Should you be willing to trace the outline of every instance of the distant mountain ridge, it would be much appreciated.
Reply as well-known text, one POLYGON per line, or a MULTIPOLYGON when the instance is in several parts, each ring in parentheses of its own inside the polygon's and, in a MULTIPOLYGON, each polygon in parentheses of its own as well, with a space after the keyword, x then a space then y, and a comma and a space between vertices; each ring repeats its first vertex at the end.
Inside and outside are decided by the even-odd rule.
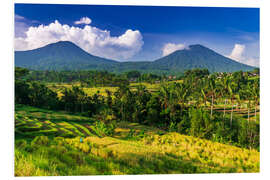
POLYGON ((212 50, 208 48, 198 44, 196 45, 190 45, 188 49, 179 50, 172 53, 153 62, 158 66, 161 66, 166 67, 171 70, 174 71, 178 70, 183 71, 187 69, 198 68, 206 68, 211 72, 232 72, 241 70, 246 71, 254 69, 256 67, 254 67, 237 62, 231 59, 219 54, 212 50))
POLYGON ((50 44, 43 47, 32 50, 24 51, 15 51, 15 65, 18 66, 27 67, 32 69, 43 70, 72 70, 93 69, 106 68, 114 64, 119 63, 116 61, 107 59, 95 56, 88 53, 73 43, 68 41, 58 41, 60 42, 50 44))
POLYGON ((106 70, 112 72, 123 72, 131 70, 136 70, 146 72, 171 74, 182 72, 189 69, 198 68, 206 68, 211 72, 232 72, 241 70, 246 71, 254 69, 254 67, 243 64, 221 55, 210 49, 201 45, 192 45, 187 49, 176 51, 166 56, 151 62, 147 61, 141 62, 120 62, 95 56, 88 53, 73 43, 68 41, 60 41, 37 49, 25 51, 15 51, 15 66, 25 67, 36 70, 106 70))

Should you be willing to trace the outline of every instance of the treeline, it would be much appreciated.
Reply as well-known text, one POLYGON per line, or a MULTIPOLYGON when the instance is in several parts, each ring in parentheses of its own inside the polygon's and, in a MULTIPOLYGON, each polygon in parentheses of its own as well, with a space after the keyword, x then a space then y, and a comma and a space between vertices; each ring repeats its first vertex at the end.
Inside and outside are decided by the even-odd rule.
MULTIPOLYGON (((90 71, 30 71, 24 78, 25 80, 30 81, 50 82, 59 83, 66 83, 79 82, 84 85, 89 87, 106 86, 119 86, 123 84, 128 85, 130 81, 131 82, 146 82, 153 83, 158 80, 161 81, 162 77, 154 74, 148 73, 143 73, 143 74, 138 71, 131 71, 124 73, 120 74, 110 73, 106 71, 92 71, 88 70, 90 71)), ((164 74, 163 78, 166 78, 164 74)))
POLYGON ((125 84, 121 84, 116 92, 106 91, 107 97, 96 94, 92 96, 87 95, 80 87, 73 87, 70 89, 64 89, 60 98, 55 93, 40 83, 25 81, 22 77, 29 73, 25 69, 16 69, 15 92, 15 99, 16 103, 57 110, 63 110, 88 116, 92 116, 101 121, 109 123, 113 119, 120 121, 136 122, 158 127, 170 131, 176 131, 181 133, 224 143, 228 143, 243 147, 254 148, 259 149, 259 128, 258 115, 256 114, 259 103, 259 78, 249 80, 249 74, 240 71, 232 74, 225 74, 227 73, 209 75, 205 70, 197 71, 199 70, 190 71, 186 73, 182 83, 163 83, 157 93, 151 93, 143 86, 138 86, 136 90, 131 90, 129 86, 125 84), (243 118, 234 114, 235 109, 240 109, 243 105, 247 105, 248 114, 246 118, 243 118), (224 104, 224 109, 220 111, 215 110, 216 104, 224 104), (251 120, 250 112, 255 112, 255 119, 251 120), (227 105, 232 108, 227 112, 227 105))

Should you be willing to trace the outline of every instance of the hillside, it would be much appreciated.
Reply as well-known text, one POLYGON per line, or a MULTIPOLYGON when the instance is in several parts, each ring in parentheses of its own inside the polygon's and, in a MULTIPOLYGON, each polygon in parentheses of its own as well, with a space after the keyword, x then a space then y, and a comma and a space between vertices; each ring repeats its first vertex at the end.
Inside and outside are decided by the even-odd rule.
POLYGON ((98 69, 103 70, 110 69, 113 65, 118 63, 118 62, 94 56, 86 52, 79 47, 73 43, 68 41, 59 41, 61 42, 54 43, 37 49, 25 51, 15 51, 15 65, 21 67, 27 67, 32 69, 45 70, 75 70, 94 69, 98 69))
POLYGON ((167 68, 168 69, 174 71, 183 71, 188 69, 199 68, 206 68, 211 72, 232 72, 241 70, 246 71, 248 71, 254 69, 254 67, 239 63, 233 60, 223 56, 217 53, 212 50, 201 45, 191 45, 188 49, 180 50, 174 52, 153 62, 154 66, 167 68))
POLYGON ((44 47, 33 50, 25 51, 15 51, 15 66, 24 67, 37 70, 106 70, 118 73, 133 70, 137 70, 143 72, 149 72, 159 74, 169 74, 182 73, 186 70, 196 68, 206 68, 211 72, 232 72, 241 70, 245 71, 252 70, 254 67, 239 63, 221 55, 208 48, 201 45, 191 45, 189 49, 179 50, 169 55, 151 62, 150 61, 132 62, 119 62, 94 56, 86 52, 71 42, 65 41, 61 41, 56 43, 50 44, 44 47))
POLYGON ((113 128, 96 123, 91 118, 75 115, 71 115, 64 112, 51 111, 28 106, 16 105, 15 124, 15 132, 16 136, 15 145, 15 176, 65 175, 128 174, 165 174, 196 173, 239 172, 259 172, 259 153, 255 150, 250 150, 222 144, 177 133, 167 133, 160 129, 135 123, 123 122, 117 122, 117 128, 113 128))

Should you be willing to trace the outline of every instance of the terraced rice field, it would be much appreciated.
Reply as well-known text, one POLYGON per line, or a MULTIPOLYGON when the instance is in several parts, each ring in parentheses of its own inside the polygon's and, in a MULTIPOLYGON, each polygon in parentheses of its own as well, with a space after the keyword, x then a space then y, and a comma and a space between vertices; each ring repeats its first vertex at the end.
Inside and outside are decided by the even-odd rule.
POLYGON ((42 135, 51 136, 73 137, 80 136, 84 137, 93 135, 93 124, 94 120, 86 117, 66 114, 62 112, 57 112, 45 110, 40 109, 27 106, 17 106, 15 116, 15 132, 17 136, 33 137, 42 135))
POLYGON ((117 122, 116 127, 111 136, 101 134, 94 119, 77 115, 71 115, 65 112, 50 111, 32 107, 20 105, 16 106, 15 117, 15 131, 16 135, 15 146, 15 176, 70 175, 86 175, 109 174, 176 174, 185 173, 256 172, 260 172, 260 156, 259 151, 240 148, 229 145, 226 145, 177 133, 167 133, 160 129, 135 123, 121 122, 117 122))

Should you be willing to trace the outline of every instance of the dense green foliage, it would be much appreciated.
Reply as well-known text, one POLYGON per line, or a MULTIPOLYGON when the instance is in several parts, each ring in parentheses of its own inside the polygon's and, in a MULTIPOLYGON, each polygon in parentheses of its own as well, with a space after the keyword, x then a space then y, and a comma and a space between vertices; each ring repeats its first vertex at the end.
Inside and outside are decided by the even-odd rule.
POLYGON ((118 73, 134 70, 146 73, 159 74, 172 74, 177 75, 184 72, 186 70, 196 68, 205 68, 212 72, 233 72, 241 70, 246 71, 254 69, 253 67, 239 63, 221 55, 207 48, 200 45, 193 45, 189 47, 189 49, 180 50, 152 62, 148 61, 136 62, 120 62, 106 59, 94 56, 87 53, 71 42, 64 41, 51 44, 44 47, 33 50, 25 51, 15 51, 15 65, 32 69, 41 70, 105 70, 118 73))
MULTIPOLYGON (((25 80, 30 81, 51 82, 60 83, 64 83, 79 82, 84 85, 88 87, 92 87, 115 86, 121 86, 119 85, 124 84, 128 85, 130 81, 135 82, 150 82, 152 83, 158 80, 166 79, 166 75, 162 77, 154 74, 149 73, 145 73, 141 74, 140 72, 136 71, 129 71, 125 73, 121 74, 118 74, 110 73, 107 71, 31 71, 23 77, 25 80)), ((18 67, 20 69, 24 69, 19 67, 18 67)))
POLYGON ((63 96, 59 97, 51 90, 44 85, 36 82, 27 82, 20 77, 16 77, 15 85, 16 103, 51 109, 63 110, 74 113, 81 113, 82 115, 94 117, 100 121, 105 122, 112 120, 134 122, 162 128, 171 131, 176 131, 181 133, 224 143, 228 143, 243 147, 247 147, 259 149, 259 117, 257 114, 259 102, 259 78, 249 80, 249 73, 237 72, 230 74, 216 74, 208 75, 207 71, 196 69, 186 73, 182 83, 175 82, 173 83, 162 83, 158 92, 154 93, 149 92, 143 85, 137 86, 135 90, 131 90, 129 86, 125 84, 121 84, 116 92, 107 91, 107 97, 96 93, 92 96, 87 95, 80 87, 74 86, 70 89, 66 88, 62 91, 63 96), (234 111, 238 110, 242 104, 246 105, 248 113, 246 118, 235 115, 234 111), (219 110, 213 109, 216 104, 224 105, 224 109, 219 110), (232 110, 227 110, 227 102, 232 110), (253 118, 250 117, 253 112, 253 118))
POLYGON ((131 71, 121 74, 116 74, 105 71, 34 71, 22 68, 16 66, 15 71, 15 176, 44 176, 134 174, 216 173, 245 172, 259 172, 260 166, 260 107, 260 88, 259 69, 249 72, 238 71, 233 73, 211 73, 206 69, 194 69, 186 71, 182 76, 176 78, 164 75, 160 76, 149 73, 142 73, 138 71, 131 71))

